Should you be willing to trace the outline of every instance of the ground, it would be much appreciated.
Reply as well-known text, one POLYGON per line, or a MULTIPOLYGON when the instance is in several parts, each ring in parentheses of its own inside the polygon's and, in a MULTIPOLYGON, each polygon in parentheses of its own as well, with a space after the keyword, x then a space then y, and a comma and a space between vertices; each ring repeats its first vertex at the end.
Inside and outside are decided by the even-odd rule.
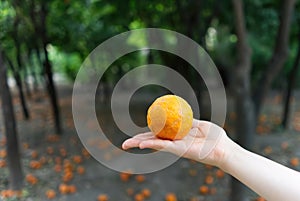
MULTIPOLYGON (((48 200, 46 192, 53 189, 56 195, 52 200, 63 201, 71 200, 76 201, 96 201, 98 196, 102 195, 103 201, 107 195, 108 200, 141 200, 139 194, 144 191, 145 200, 154 201, 165 200, 167 193, 174 193, 179 201, 224 201, 229 200, 230 188, 230 177, 216 168, 203 165, 187 159, 181 159, 166 169, 153 173, 142 175, 121 174, 104 166, 91 157, 85 150, 78 137, 73 122, 71 109, 72 86, 62 84, 59 88, 59 103, 62 110, 62 121, 64 129, 63 135, 58 137, 54 131, 51 112, 47 97, 43 92, 35 93, 29 100, 29 106, 31 113, 31 120, 27 121, 23 120, 18 97, 14 97, 21 151, 25 183, 21 198, 12 198, 7 200, 35 201, 48 200), (69 188, 62 189, 62 183, 68 184, 69 188), (147 197, 148 192, 143 189, 150 190, 151 195, 147 197)), ((300 139, 299 130, 300 104, 296 101, 299 95, 295 96, 293 103, 292 125, 288 131, 282 131, 278 126, 280 121, 281 103, 280 96, 275 93, 270 95, 263 110, 263 115, 260 116, 260 125, 256 128, 259 134, 255 138, 255 147, 254 151, 299 171, 300 167, 297 163, 297 159, 300 155, 299 143, 300 139)), ((8 170, 3 166, 0 170, 0 192, 8 188, 8 170)), ((5 161, 5 143, 1 141, 0 146, 0 159, 5 161)), ((235 113, 229 111, 228 119, 231 123, 235 118, 235 113)), ((249 190, 249 200, 253 200, 258 196, 249 190)), ((231 133, 231 126, 228 122, 226 129, 231 133)), ((106 146, 100 143, 101 149, 105 150, 106 146)), ((86 123, 92 130, 94 125, 90 125, 86 123)), ((107 160, 111 159, 110 155, 107 160)), ((3 133, 3 128, 0 133, 3 133)))

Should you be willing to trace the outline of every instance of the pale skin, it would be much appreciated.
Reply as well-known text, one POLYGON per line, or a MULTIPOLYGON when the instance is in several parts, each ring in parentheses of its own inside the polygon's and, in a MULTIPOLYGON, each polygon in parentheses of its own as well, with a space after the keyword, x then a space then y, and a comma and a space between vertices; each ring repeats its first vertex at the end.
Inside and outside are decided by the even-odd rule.
POLYGON ((259 155, 251 152, 243 148, 230 139, 222 128, 208 121, 194 120, 192 128, 188 135, 181 140, 170 141, 156 138, 154 134, 150 132, 136 135, 132 138, 128 139, 123 143, 122 148, 127 149, 137 147, 141 149, 149 148, 159 150, 163 149, 165 151, 191 159, 195 160, 202 163, 213 165, 220 168, 240 181, 264 198, 269 201, 300 201, 300 173, 259 155), (209 135, 218 136, 210 140, 209 135))

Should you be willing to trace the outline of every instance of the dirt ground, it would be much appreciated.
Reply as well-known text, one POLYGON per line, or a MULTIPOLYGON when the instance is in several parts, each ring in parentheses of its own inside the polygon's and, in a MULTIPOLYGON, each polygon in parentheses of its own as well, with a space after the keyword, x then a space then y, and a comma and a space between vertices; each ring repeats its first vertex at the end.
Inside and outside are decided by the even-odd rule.
MULTIPOLYGON (((179 201, 229 201, 230 189, 230 177, 221 173, 217 168, 207 166, 185 159, 181 159, 169 167, 154 173, 139 175, 127 175, 111 170, 89 156, 79 139, 73 123, 71 107, 72 87, 68 85, 60 85, 59 90, 59 101, 64 131, 62 136, 56 137, 53 126, 54 124, 48 100, 45 94, 41 92, 33 95, 28 101, 32 119, 28 121, 23 120, 18 98, 14 98, 22 158, 23 170, 25 176, 24 187, 21 198, 11 198, 7 200, 36 201, 48 200, 45 193, 50 189, 55 191, 56 195, 52 200, 61 201, 96 201, 98 196, 102 195, 104 201, 106 196, 112 201, 124 201, 139 200, 139 194, 150 189, 151 195, 144 200, 153 201, 163 201, 168 193, 174 193, 179 201), (60 187, 63 183, 76 188, 67 194, 62 194, 60 187), (31 173, 38 181, 34 184, 28 182, 26 178, 31 173), (204 185, 209 188, 205 195, 200 193, 199 188, 204 185), (33 161, 39 162, 40 166, 33 168, 33 161)), ((272 93, 266 102, 257 131, 260 134, 255 137, 255 147, 254 151, 290 167, 300 170, 300 166, 290 162, 293 157, 300 157, 300 98, 300 92, 296 93, 293 104, 293 111, 291 128, 287 131, 283 131, 278 127, 281 110, 281 98, 276 93, 272 93)), ((0 170, 0 191, 8 189, 8 170, 3 166, 0 170)), ((230 122, 234 122, 235 116, 229 109, 227 127, 229 134, 232 130, 230 122)), ((254 200, 258 196, 249 190, 249 200, 254 200)), ((0 124, 0 140, 3 133, 3 124, 0 124)), ((0 150, 5 149, 5 145, 1 143, 0 150)), ((92 129, 93 125, 88 125, 92 129)))

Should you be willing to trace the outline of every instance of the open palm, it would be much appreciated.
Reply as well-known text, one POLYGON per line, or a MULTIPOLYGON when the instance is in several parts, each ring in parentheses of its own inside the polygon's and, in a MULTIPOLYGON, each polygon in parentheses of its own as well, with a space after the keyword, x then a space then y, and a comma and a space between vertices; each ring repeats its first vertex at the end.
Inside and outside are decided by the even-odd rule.
POLYGON ((225 131, 220 127, 210 122, 206 121, 196 120, 194 118, 192 128, 187 136, 180 140, 174 140, 174 141, 159 139, 151 132, 139 134, 125 141, 122 146, 123 149, 127 149, 137 147, 141 149, 148 148, 164 151, 170 152, 177 155, 209 164, 214 165, 218 165, 222 159, 224 153, 223 140, 226 136, 225 131))

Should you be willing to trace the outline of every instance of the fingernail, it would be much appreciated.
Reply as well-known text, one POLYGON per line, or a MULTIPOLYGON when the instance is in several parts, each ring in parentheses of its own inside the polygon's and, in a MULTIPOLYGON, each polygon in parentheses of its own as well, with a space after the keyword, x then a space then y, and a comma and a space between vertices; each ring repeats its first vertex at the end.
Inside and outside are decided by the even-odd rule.
POLYGON ((127 148, 125 144, 122 144, 122 149, 126 150, 127 148))
POLYGON ((144 149, 146 147, 142 145, 145 143, 140 143, 139 146, 140 149, 144 149))

